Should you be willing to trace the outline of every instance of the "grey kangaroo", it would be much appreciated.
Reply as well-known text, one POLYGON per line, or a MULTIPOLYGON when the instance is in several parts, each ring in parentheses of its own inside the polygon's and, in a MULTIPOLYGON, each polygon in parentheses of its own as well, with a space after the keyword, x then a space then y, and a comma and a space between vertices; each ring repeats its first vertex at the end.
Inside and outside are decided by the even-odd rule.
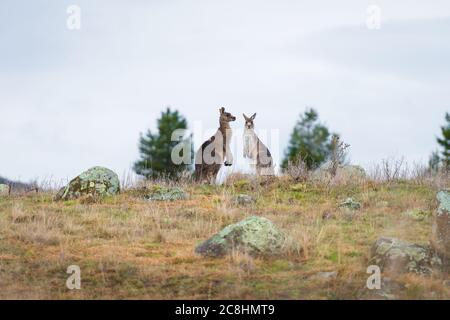
POLYGON ((254 120, 256 116, 256 113, 249 117, 243 114, 245 120, 244 137, 244 157, 252 160, 252 164, 256 169, 257 175, 274 175, 273 160, 271 154, 269 150, 261 141, 256 134, 254 130, 254 120))
POLYGON ((237 118, 230 113, 225 111, 224 107, 219 109, 220 114, 219 121, 220 125, 216 133, 208 140, 204 142, 196 154, 195 161, 195 179, 198 181, 207 180, 211 183, 214 182, 221 167, 223 162, 225 166, 231 166, 233 162, 233 158, 230 147, 230 143, 232 135, 230 124, 230 122, 235 121, 237 118))

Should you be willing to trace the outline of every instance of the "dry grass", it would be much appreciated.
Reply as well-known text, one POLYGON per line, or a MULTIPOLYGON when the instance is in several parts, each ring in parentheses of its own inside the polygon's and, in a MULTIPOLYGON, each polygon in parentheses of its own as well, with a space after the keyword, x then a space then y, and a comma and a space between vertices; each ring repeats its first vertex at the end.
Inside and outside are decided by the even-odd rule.
MULTIPOLYGON (((148 202, 141 197, 150 184, 167 183, 162 181, 139 184, 138 188, 129 188, 116 197, 93 202, 79 200, 56 203, 52 201, 53 192, 0 197, 0 298, 77 299, 269 299, 357 299, 366 282, 367 254, 374 240, 380 236, 394 236, 420 243, 427 243, 431 233, 431 217, 420 222, 401 214, 406 211, 416 209, 432 213, 436 207, 435 196, 436 188, 449 182, 428 183, 426 179, 409 181, 391 178, 387 181, 363 181, 339 183, 304 182, 300 184, 287 177, 260 180, 243 175, 232 176, 224 186, 196 185, 187 180, 179 183, 190 195, 189 200, 169 202, 148 202), (238 252, 221 259, 205 259, 194 254, 195 246, 228 224, 236 222, 250 215, 261 215, 271 220, 289 235, 288 250, 284 256, 271 259, 253 258, 238 252), (65 285, 67 267, 73 263, 81 267, 81 290, 68 290, 65 285), (348 196, 362 202, 362 209, 351 215, 337 205, 348 196), (244 192, 257 198, 256 204, 243 207, 235 204, 234 195, 244 192), (319 280, 314 274, 325 271, 337 271, 339 276, 329 281, 319 280)), ((449 288, 442 285, 442 279, 405 276, 398 280, 408 288, 399 297, 409 299, 435 298, 450 299, 449 288)))

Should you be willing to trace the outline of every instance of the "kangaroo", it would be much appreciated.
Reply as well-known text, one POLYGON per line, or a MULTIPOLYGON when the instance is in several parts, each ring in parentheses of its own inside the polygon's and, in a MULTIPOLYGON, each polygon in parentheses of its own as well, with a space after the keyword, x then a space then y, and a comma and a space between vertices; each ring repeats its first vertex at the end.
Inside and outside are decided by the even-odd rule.
POLYGON ((256 171, 257 175, 274 175, 273 160, 271 154, 269 150, 261 141, 256 134, 254 130, 254 120, 256 116, 256 113, 249 117, 247 117, 244 113, 243 116, 245 120, 244 137, 244 158, 252 159, 252 165, 256 167, 256 171))
POLYGON ((230 147, 230 143, 232 135, 230 124, 230 122, 235 121, 237 118, 230 113, 226 112, 224 107, 219 109, 220 114, 219 121, 220 126, 214 136, 212 136, 209 140, 205 141, 196 153, 195 164, 195 178, 198 182, 207 179, 210 183, 214 182, 221 167, 223 162, 225 166, 231 166, 233 162, 233 158, 230 147))

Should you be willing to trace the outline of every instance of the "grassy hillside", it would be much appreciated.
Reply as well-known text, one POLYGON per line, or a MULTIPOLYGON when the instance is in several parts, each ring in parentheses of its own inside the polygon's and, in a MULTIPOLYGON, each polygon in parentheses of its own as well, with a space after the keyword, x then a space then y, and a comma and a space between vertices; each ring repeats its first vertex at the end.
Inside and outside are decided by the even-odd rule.
MULTIPOLYGON (((420 181, 376 182, 367 180, 354 183, 297 183, 287 178, 276 178, 270 181, 262 181, 236 176, 222 186, 216 186, 182 183, 181 187, 190 195, 188 200, 168 202, 151 202, 144 199, 145 188, 138 187, 125 190, 118 196, 96 201, 85 199, 63 202, 53 202, 54 193, 33 193, 0 198, 0 299, 13 298, 65 299, 78 298, 111 299, 116 298, 139 299, 339 299, 356 299, 365 297, 369 248, 379 236, 391 236, 426 244, 430 238, 432 215, 436 208, 435 193, 442 185, 420 181), (285 255, 275 258, 253 258, 237 252, 221 259, 203 258, 194 253, 195 246, 227 225, 238 221, 250 215, 261 215, 271 220, 290 236, 289 250, 285 255), (81 290, 68 290, 65 285, 67 267, 73 264, 81 267, 81 290), (238 206, 233 197, 241 193, 255 196, 257 203, 247 206, 238 206), (353 212, 338 207, 349 196, 362 203, 362 208, 353 212), (320 272, 337 271, 337 277, 325 277, 320 272), (419 217, 410 212, 421 212, 419 217)), ((410 299, 435 298, 450 299, 450 287, 443 285, 443 278, 423 277, 410 274, 399 277, 396 281, 405 288, 396 297, 410 299)))

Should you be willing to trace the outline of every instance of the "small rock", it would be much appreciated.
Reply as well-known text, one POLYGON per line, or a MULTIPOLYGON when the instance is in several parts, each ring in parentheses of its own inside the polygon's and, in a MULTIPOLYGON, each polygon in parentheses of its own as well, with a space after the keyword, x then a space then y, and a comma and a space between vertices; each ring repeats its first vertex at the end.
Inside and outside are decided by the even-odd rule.
POLYGON ((430 275, 435 267, 440 267, 442 263, 440 258, 432 252, 429 247, 411 243, 394 238, 380 237, 371 248, 371 254, 370 263, 379 266, 384 271, 399 274, 411 272, 426 275, 430 275))
POLYGON ((334 280, 337 278, 338 272, 336 271, 331 271, 329 272, 319 272, 310 277, 312 278, 310 279, 315 279, 323 281, 329 281, 334 280))
POLYGON ((233 250, 238 250, 248 254, 256 256, 260 255, 265 256, 281 254, 286 238, 286 236, 269 220, 265 218, 256 216, 252 216, 234 224, 230 225, 226 227, 218 233, 199 245, 195 251, 202 256, 217 257, 223 256, 229 253, 233 250))
POLYGON ((184 190, 178 187, 169 187, 155 186, 152 191, 149 195, 145 196, 146 199, 150 201, 169 201, 182 200, 186 200, 188 197, 184 190))
POLYGON ((418 221, 422 221, 430 216, 429 212, 424 211, 419 209, 411 209, 413 210, 409 210, 402 213, 402 216, 409 217, 413 219, 418 221))
POLYGON ((256 199, 254 197, 244 194, 238 194, 235 199, 235 203, 239 205, 250 205, 256 203, 256 199))
POLYGON ((55 201, 76 199, 84 195, 90 195, 94 197, 99 197, 115 195, 120 192, 120 183, 117 174, 107 168, 101 167, 93 167, 71 180, 68 185, 60 189, 55 197, 55 201))
POLYGON ((344 201, 339 204, 339 207, 344 207, 353 210, 357 210, 361 208, 361 204, 353 199, 354 198, 349 197, 344 201))

